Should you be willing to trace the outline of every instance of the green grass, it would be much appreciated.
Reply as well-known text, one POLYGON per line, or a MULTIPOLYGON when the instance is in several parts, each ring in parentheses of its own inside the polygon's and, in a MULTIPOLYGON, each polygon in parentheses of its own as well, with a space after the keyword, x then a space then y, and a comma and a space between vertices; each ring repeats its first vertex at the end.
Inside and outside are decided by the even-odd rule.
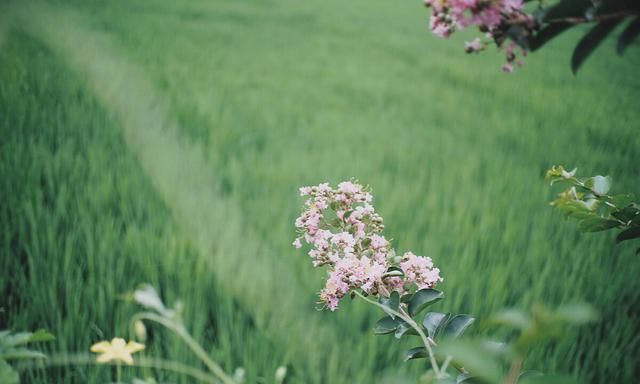
MULTIPOLYGON (((640 297, 636 282, 640 267, 632 244, 614 245, 613 234, 580 234, 546 204, 551 195, 541 176, 554 163, 580 167, 579 172, 612 174, 615 190, 639 192, 638 78, 639 50, 631 48, 625 58, 614 57, 612 40, 598 50, 575 79, 568 70, 569 49, 578 35, 572 32, 527 59, 525 67, 513 76, 499 73, 501 56, 488 51, 477 57, 462 54, 462 37, 446 42, 428 34, 426 11, 414 3, 348 1, 190 2, 186 4, 158 0, 69 5, 38 5, 0 37, 0 197, 0 290, 0 325, 20 329, 49 328, 59 337, 50 350, 85 350, 92 341, 125 333, 127 319, 135 307, 118 298, 141 282, 152 282, 171 300, 181 298, 187 306, 185 317, 197 336, 229 372, 242 365, 254 383, 260 375, 269 382, 277 366, 288 364, 291 383, 398 382, 417 377, 420 363, 401 363, 401 351, 413 344, 375 337, 369 331, 378 314, 361 303, 345 301, 336 314, 313 310, 323 274, 313 269, 304 253, 291 248, 294 219, 300 208, 297 186, 354 177, 374 188, 376 203, 398 248, 432 256, 443 272, 447 297, 439 309, 485 316, 507 306, 525 307, 538 300, 553 305, 582 300, 595 304, 603 316, 597 324, 572 331, 560 344, 534 352, 527 367, 575 374, 589 382, 631 382, 638 374, 640 297)), ((108 370, 76 369, 35 373, 44 382, 107 380, 108 370)), ((167 334, 150 350, 184 361, 195 361, 167 334)))

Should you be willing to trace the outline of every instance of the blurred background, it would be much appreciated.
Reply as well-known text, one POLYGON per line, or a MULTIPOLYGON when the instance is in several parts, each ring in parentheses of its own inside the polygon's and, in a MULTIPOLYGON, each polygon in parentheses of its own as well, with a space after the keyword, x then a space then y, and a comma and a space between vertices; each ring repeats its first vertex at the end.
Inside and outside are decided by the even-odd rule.
MULTIPOLYGON (((316 310, 325 272, 314 269, 304 251, 290 247, 295 235, 293 223, 301 208, 298 186, 355 178, 373 188, 376 206, 397 249, 431 257, 442 272, 446 296, 436 310, 487 316, 504 307, 526 308, 538 301, 551 306, 585 300, 600 310, 600 322, 571 331, 560 343, 536 350, 525 366, 546 371, 570 373, 585 382, 632 382, 639 376, 640 334, 640 263, 633 244, 614 244, 614 233, 583 234, 548 205, 553 195, 542 177, 553 163, 578 168, 581 175, 612 175, 614 191, 640 193, 639 77, 640 49, 632 46, 623 58, 614 55, 614 40, 605 42, 574 77, 567 62, 580 31, 568 32, 525 60, 525 66, 511 75, 500 72, 504 56, 491 50, 478 55, 464 55, 463 43, 472 33, 444 41, 429 34, 428 12, 419 1, 296 1, 292 0, 218 1, 123 0, 106 2, 4 2, 0 8, 0 329, 49 329, 58 339, 44 346, 47 351, 87 351, 93 341, 129 335, 128 318, 137 309, 126 295, 143 282, 156 286, 168 303, 182 299, 186 325, 228 372, 243 366, 249 383, 271 382, 277 366, 286 365, 289 383, 414 383, 423 367, 420 362, 402 363, 402 352, 415 344, 372 335, 371 328, 380 313, 361 302, 346 300, 335 314, 316 310)), ((110 368, 72 367, 26 373, 25 383, 105 382, 110 368)), ((146 353, 196 364, 196 360, 173 335, 153 328, 146 353)), ((185 379, 156 372, 158 378, 178 383, 185 379)))

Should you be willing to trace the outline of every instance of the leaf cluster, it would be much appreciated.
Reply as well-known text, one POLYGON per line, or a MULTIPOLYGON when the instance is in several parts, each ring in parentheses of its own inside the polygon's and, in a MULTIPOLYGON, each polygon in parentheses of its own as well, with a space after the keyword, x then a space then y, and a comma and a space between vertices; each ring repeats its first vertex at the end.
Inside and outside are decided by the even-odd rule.
POLYGON ((46 359, 46 355, 41 352, 26 347, 27 344, 46 341, 54 340, 55 338, 52 334, 44 330, 39 330, 35 332, 19 332, 15 333, 9 330, 2 330, 0 333, 0 383, 7 384, 16 384, 20 382, 18 373, 9 365, 8 361, 26 359, 46 359))
MULTIPOLYGON (((616 228, 621 230, 616 238, 617 242, 640 238, 640 205, 635 202, 632 194, 609 194, 611 186, 611 177, 599 175, 585 178, 576 178, 576 169, 568 172, 561 166, 554 166, 547 171, 546 178, 552 185, 561 184, 568 187, 561 192, 557 196, 550 204, 563 212, 567 218, 578 220, 578 229, 585 232, 594 232, 608 230, 616 228)), ((640 253, 640 247, 636 252, 640 253)))
POLYGON ((545 7, 540 0, 537 8, 533 14, 534 22, 534 28, 529 28, 521 24, 516 24, 503 27, 507 36, 524 49, 534 52, 562 33, 580 24, 594 24, 580 39, 574 48, 571 59, 571 70, 575 74, 592 52, 620 25, 626 24, 617 39, 616 51, 620 56, 635 41, 640 34, 640 2, 632 0, 603 0, 599 1, 585 0, 562 0, 545 7))
POLYGON ((428 308, 444 299, 444 293, 438 290, 428 288, 401 295, 395 290, 388 297, 380 296, 375 304, 385 312, 386 316, 378 320, 372 329, 376 335, 384 335, 393 334, 397 339, 411 335, 419 335, 419 330, 427 336, 428 344, 412 348, 405 352, 405 361, 414 360, 423 360, 429 370, 421 379, 421 383, 544 383, 548 382, 561 383, 574 383, 572 379, 561 376, 544 375, 536 371, 522 371, 522 365, 530 349, 538 345, 559 339, 566 333, 566 328, 570 325, 579 325, 597 320, 597 314, 591 306, 584 304, 567 305, 552 311, 539 304, 533 306, 530 311, 506 310, 497 314, 487 321, 489 327, 498 327, 505 341, 460 339, 460 338, 477 320, 468 314, 456 314, 431 311, 421 314, 428 308), (431 361, 430 351, 432 347, 435 354, 431 361), (433 365, 440 367, 439 371, 433 365))
POLYGON ((491 318, 488 322, 491 327, 499 326, 502 332, 507 331, 508 335, 505 341, 496 341, 491 339, 479 340, 447 340, 440 344, 436 350, 440 356, 452 356, 454 365, 459 368, 462 373, 454 380, 436 382, 441 383, 574 383, 573 379, 561 376, 548 375, 535 371, 522 370, 523 363, 530 349, 538 345, 559 339, 564 335, 568 326, 573 325, 579 325, 596 320, 597 315, 593 308, 585 304, 576 304, 564 306, 552 311, 538 304, 533 306, 529 312, 512 309, 502 311, 491 318))

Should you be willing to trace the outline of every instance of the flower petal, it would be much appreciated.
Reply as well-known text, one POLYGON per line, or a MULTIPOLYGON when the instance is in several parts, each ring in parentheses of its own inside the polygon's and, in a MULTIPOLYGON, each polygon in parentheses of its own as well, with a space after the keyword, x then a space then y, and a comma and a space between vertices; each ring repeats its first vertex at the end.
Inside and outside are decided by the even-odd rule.
POLYGON ((138 343, 134 341, 129 341, 125 348, 131 354, 139 351, 144 349, 145 347, 145 345, 138 343))
POLYGON ((96 359, 97 363, 106 363, 114 359, 114 354, 109 351, 99 355, 96 359))
POLYGON ((91 346, 90 349, 91 352, 99 353, 103 353, 108 351, 111 349, 111 345, 109 342, 105 341, 101 341, 101 342, 96 343, 91 346))

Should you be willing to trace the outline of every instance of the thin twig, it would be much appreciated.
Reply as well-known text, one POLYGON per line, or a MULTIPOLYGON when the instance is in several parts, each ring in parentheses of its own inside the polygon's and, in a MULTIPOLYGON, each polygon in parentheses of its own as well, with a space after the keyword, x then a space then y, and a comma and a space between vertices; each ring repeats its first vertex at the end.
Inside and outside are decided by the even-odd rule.
POLYGON ((409 315, 401 309, 402 313, 391 309, 385 306, 362 295, 359 291, 355 290, 355 294, 360 297, 364 300, 384 310, 383 311, 391 313, 395 316, 399 317, 411 326, 420 336, 425 347, 428 352, 430 361, 433 369, 435 373, 438 378, 440 377, 440 370, 438 367, 431 345, 430 339, 426 336, 422 330, 409 315))

